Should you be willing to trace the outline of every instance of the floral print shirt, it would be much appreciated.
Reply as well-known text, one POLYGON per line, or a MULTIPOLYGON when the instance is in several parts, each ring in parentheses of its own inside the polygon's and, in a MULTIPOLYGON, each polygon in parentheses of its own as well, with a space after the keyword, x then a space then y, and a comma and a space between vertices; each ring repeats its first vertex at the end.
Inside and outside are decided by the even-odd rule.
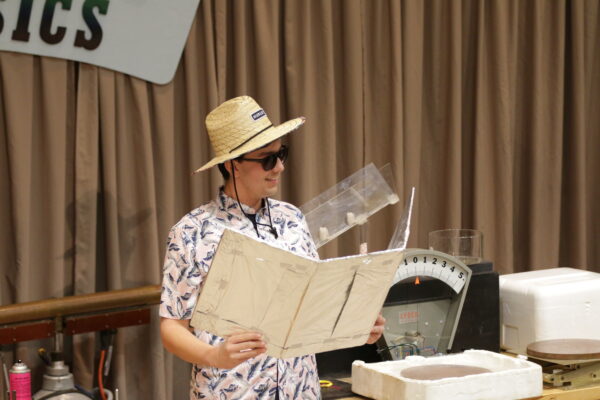
MULTIPOLYGON (((171 230, 168 237, 163 273, 162 293, 159 313, 161 317, 175 319, 191 319, 198 295, 211 264, 216 249, 225 227, 257 236, 252 222, 241 212, 237 201, 226 195, 221 188, 216 199, 193 210, 182 218, 171 230)), ((199 365, 193 365, 191 381, 190 399, 264 399, 275 398, 277 394, 280 399, 320 399, 320 390, 315 355, 284 359, 277 359, 263 354, 248 360, 229 370, 199 365)), ((303 215, 299 209, 287 203, 268 199, 272 224, 278 232, 278 239, 269 231, 269 210, 264 206, 257 211, 242 204, 247 214, 256 214, 256 222, 267 225, 257 225, 261 239, 300 255, 319 258, 303 215)), ((209 344, 218 345, 224 339, 205 331, 193 330, 196 337, 209 344)))

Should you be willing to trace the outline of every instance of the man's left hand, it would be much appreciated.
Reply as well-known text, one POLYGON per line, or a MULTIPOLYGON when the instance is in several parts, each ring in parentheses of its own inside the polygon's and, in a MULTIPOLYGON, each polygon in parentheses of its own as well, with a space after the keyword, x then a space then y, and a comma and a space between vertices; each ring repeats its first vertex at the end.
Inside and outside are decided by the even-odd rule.
POLYGON ((382 335, 384 330, 385 319, 380 313, 377 318, 366 343, 368 344, 372 344, 376 342, 382 335))

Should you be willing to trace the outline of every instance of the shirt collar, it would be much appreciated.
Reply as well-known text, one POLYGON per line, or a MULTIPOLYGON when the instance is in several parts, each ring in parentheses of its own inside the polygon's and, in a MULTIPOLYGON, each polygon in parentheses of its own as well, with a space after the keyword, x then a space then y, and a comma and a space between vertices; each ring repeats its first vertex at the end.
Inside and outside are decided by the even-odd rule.
POLYGON ((239 208, 239 204, 243 207, 243 211, 247 214, 255 214, 264 212, 265 207, 265 203, 264 198, 262 202, 261 207, 258 211, 251 207, 244 204, 240 203, 235 199, 227 195, 224 191, 224 186, 220 186, 216 201, 220 208, 224 211, 239 217, 244 217, 239 208))

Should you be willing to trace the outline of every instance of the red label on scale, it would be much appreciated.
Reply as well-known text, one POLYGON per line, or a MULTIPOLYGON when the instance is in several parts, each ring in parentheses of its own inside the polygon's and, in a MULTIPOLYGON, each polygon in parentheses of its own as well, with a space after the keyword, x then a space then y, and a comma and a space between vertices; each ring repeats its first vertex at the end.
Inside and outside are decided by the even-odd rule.
POLYGON ((415 310, 413 311, 403 311, 399 313, 399 324, 403 324, 414 323, 418 321, 419 316, 419 312, 415 310))

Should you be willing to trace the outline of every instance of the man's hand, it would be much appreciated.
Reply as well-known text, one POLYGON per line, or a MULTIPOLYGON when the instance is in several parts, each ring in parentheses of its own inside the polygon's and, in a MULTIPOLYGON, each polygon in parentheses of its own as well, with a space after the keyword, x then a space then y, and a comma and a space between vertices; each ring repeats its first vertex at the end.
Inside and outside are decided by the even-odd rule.
POLYGON ((385 319, 380 313, 377 318, 373 327, 371 331, 368 339, 366 343, 368 344, 372 344, 376 342, 382 335, 384 330, 385 319))
POLYGON ((262 335, 254 332, 237 332, 226 337, 224 342, 214 348, 214 352, 213 361, 210 365, 219 368, 230 369, 249 359, 266 352, 266 345, 262 339, 262 335))

